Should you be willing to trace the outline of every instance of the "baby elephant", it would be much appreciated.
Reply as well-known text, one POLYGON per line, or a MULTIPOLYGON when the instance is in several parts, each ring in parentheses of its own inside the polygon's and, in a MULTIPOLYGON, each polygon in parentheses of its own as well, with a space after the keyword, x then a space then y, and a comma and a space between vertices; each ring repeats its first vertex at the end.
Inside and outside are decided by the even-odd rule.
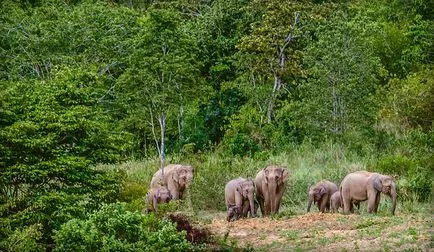
POLYGON ((229 218, 230 208, 236 206, 241 212, 242 216, 247 216, 247 212, 250 212, 251 217, 255 217, 254 194, 255 187, 253 181, 243 178, 238 178, 230 181, 226 184, 225 189, 225 202, 227 207, 228 213, 229 218))
POLYGON ((235 206, 230 206, 227 211, 227 221, 229 222, 234 220, 238 220, 241 216, 241 209, 239 207, 235 206))
POLYGON ((147 208, 148 212, 156 211, 158 210, 157 205, 163 203, 168 203, 171 199, 172 201, 172 196, 170 192, 167 187, 159 187, 157 188, 151 188, 148 193, 146 197, 147 204, 147 208))
MULTIPOLYGON (((337 191, 331 196, 330 201, 330 206, 332 213, 337 213, 339 208, 343 208, 340 195, 341 197, 340 191, 337 191)), ((353 200, 352 203, 356 205, 359 210, 360 208, 360 202, 353 200)), ((351 209, 353 208, 351 205, 351 209)))
POLYGON ((309 199, 308 203, 307 212, 309 212, 312 204, 312 202, 317 203, 318 208, 322 214, 326 211, 330 209, 330 199, 333 193, 334 193, 339 190, 338 189, 337 185, 327 180, 322 180, 315 185, 310 188, 309 193, 309 199))

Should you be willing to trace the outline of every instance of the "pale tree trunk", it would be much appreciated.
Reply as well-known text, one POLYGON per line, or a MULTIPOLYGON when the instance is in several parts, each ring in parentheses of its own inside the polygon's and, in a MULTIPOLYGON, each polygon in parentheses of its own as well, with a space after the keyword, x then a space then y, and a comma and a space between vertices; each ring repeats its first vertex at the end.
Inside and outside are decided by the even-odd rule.
POLYGON ((271 63, 271 71, 273 72, 274 80, 274 85, 270 97, 268 104, 267 113, 267 122, 270 123, 274 115, 274 111, 275 101, 278 93, 283 86, 282 81, 282 75, 285 67, 286 61, 286 57, 285 52, 291 41, 296 37, 294 34, 297 25, 299 21, 299 13, 295 13, 294 21, 291 28, 282 45, 277 45, 277 49, 276 51, 278 63, 278 67, 274 67, 271 63))
POLYGON ((160 112, 158 119, 161 134, 160 143, 158 140, 155 131, 154 119, 153 114, 151 109, 150 112, 150 123, 153 135, 157 150, 158 153, 160 158, 160 168, 162 172, 162 176, 164 180, 164 169, 165 153, 164 136, 165 136, 166 116, 164 112, 160 112))
POLYGON ((160 151, 160 168, 162 172, 162 176, 164 180, 164 170, 165 152, 164 138, 165 134, 166 118, 166 117, 164 113, 161 113, 158 120, 159 122, 161 134, 160 151))

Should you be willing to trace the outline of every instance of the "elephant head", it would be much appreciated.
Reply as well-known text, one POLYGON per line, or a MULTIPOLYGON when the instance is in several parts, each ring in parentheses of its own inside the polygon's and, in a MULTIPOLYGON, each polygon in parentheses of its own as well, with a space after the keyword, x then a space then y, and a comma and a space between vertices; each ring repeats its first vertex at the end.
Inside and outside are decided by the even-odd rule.
POLYGON ((311 208, 312 203, 319 202, 322 197, 327 191, 326 187, 322 184, 317 185, 313 186, 312 186, 309 191, 309 200, 307 210, 307 212, 309 212, 311 208))
POLYGON ((287 183, 289 177, 289 173, 288 169, 284 166, 278 166, 272 165, 264 168, 264 172, 265 182, 268 192, 263 192, 269 194, 271 213, 276 213, 279 207, 281 198, 285 184, 287 183))
POLYGON ((251 180, 245 180, 237 184, 236 191, 241 194, 244 199, 248 199, 250 206, 250 213, 252 217, 255 217, 254 197, 254 193, 255 189, 254 182, 251 180))
POLYGON ((157 202, 162 203, 168 203, 172 198, 172 196, 169 190, 165 187, 160 187, 162 188, 158 188, 157 191, 154 196, 156 198, 157 202))
POLYGON ((229 207, 229 208, 227 212, 227 221, 230 222, 230 221, 235 219, 239 219, 241 215, 241 209, 237 206, 233 206, 229 207))
POLYGON ((192 166, 188 165, 180 165, 173 174, 173 179, 177 184, 178 182, 179 187, 184 188, 189 186, 192 182, 194 174, 194 169, 192 166))
POLYGON ((394 180, 392 176, 388 175, 386 175, 376 174, 372 181, 373 181, 373 187, 379 192, 381 192, 391 197, 392 201, 391 213, 394 214, 396 206, 396 199, 397 197, 396 192, 396 188, 394 180))

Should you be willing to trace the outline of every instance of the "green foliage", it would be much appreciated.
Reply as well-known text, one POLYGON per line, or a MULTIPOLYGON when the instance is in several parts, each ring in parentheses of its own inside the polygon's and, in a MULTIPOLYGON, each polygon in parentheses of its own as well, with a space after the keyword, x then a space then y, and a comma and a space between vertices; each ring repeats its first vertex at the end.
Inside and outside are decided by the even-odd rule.
POLYGON ((397 175, 398 196, 405 200, 410 200, 414 197, 421 201, 430 201, 432 196, 432 191, 433 161, 426 162, 425 160, 414 160, 404 156, 386 156, 379 160, 379 161, 375 169, 382 173, 392 175, 397 175))
POLYGON ((18 229, 13 232, 6 240, 0 243, 0 247, 4 247, 6 251, 16 252, 25 251, 44 251, 44 247, 37 243, 37 240, 41 239, 42 234, 40 225, 35 224, 27 227, 22 230, 18 229))
MULTIPOLYGON (((0 250, 12 251, 50 249, 53 244, 53 231, 71 219, 71 237, 93 237, 94 226, 89 214, 99 209, 103 203, 126 201, 124 208, 140 210, 153 173, 158 167, 155 144, 160 132, 154 128, 159 118, 165 117, 167 151, 170 163, 184 162, 193 164, 198 170, 187 201, 189 210, 224 209, 223 188, 227 181, 239 176, 253 178, 258 170, 271 163, 288 165, 292 173, 283 201, 282 215, 304 212, 307 189, 322 178, 338 183, 347 173, 367 166, 370 170, 397 175, 398 194, 406 209, 415 210, 409 202, 432 201, 432 180, 434 144, 433 12, 430 1, 366 0, 329 2, 325 1, 225 0, 203 1, 177 0, 172 1, 80 0, 2 0, 0 4, 0 172, 0 250), (89 227, 90 232, 74 233, 73 227, 89 227), (136 158, 145 161, 123 161, 136 158)), ((127 249, 136 247, 124 244, 119 233, 113 233, 114 238, 105 237, 109 248, 127 249)), ((145 217, 123 211, 120 215, 135 221, 145 217)), ((101 215, 108 216, 107 208, 101 215)))
POLYGON ((126 204, 117 203, 103 206, 100 210, 91 214, 86 220, 73 219, 64 224, 55 234, 56 251, 153 251, 157 250, 170 251, 184 251, 192 248, 185 238, 185 232, 177 232, 175 225, 166 219, 159 219, 152 215, 144 215, 138 212, 131 212, 126 209, 126 204))

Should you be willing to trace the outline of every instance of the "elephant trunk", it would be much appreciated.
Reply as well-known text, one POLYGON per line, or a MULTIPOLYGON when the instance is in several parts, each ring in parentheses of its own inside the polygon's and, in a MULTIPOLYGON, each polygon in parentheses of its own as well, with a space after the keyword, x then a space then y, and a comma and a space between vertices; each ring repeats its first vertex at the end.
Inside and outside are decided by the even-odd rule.
POLYGON ((390 194, 390 196, 392 200, 392 204, 391 211, 392 215, 394 215, 396 206, 396 197, 397 199, 396 189, 394 184, 392 184, 390 194))
POLYGON ((277 209, 276 202, 277 184, 276 182, 271 182, 270 184, 269 182, 268 188, 269 192, 267 193, 269 194, 270 212, 271 214, 275 214, 277 209))
POLYGON ((251 217, 254 217, 252 218, 256 217, 255 214, 254 198, 253 193, 250 195, 248 195, 248 199, 250 204, 250 211, 251 217))
POLYGON ((309 199, 307 208, 307 212, 310 212, 311 207, 312 203, 313 201, 314 203, 314 198, 312 194, 309 194, 309 199))

